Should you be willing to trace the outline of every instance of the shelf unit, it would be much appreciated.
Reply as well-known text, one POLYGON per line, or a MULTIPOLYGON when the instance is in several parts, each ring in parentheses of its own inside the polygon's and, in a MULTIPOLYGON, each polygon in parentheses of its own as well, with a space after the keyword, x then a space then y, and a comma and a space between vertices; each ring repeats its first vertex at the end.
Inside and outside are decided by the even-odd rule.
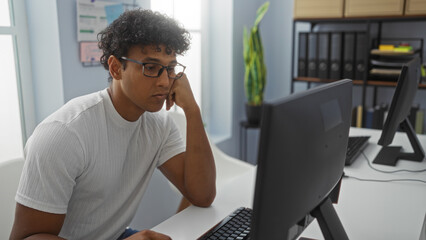
MULTIPOLYGON (((382 39, 382 24, 392 22, 426 21, 426 15, 422 16, 400 16, 382 17, 384 16, 376 17, 362 17, 340 18, 321 18, 317 19, 313 18, 294 19, 292 29, 292 58, 291 79, 291 93, 294 93, 294 86, 295 82, 306 82, 309 89, 312 83, 326 83, 336 81, 335 79, 324 79, 309 77, 299 77, 295 76, 296 48, 295 50, 296 32, 296 25, 299 23, 306 23, 310 24, 310 30, 312 33, 316 25, 321 24, 365 24, 368 44, 367 45, 364 64, 369 68, 370 52, 372 48, 371 43, 373 38, 377 39, 377 45, 380 44, 380 40, 382 39), (372 36, 372 25, 377 24, 377 35, 372 36)), ((397 82, 387 81, 383 81, 372 79, 368 79, 368 70, 364 73, 364 78, 353 81, 354 85, 358 85, 362 86, 362 105, 365 110, 366 102, 365 103, 366 95, 366 91, 367 87, 373 87, 373 107, 376 103, 377 87, 395 87, 397 82)), ((426 83, 419 83, 419 89, 426 89, 426 83)), ((423 51, 420 51, 419 55, 423 63, 423 51)))

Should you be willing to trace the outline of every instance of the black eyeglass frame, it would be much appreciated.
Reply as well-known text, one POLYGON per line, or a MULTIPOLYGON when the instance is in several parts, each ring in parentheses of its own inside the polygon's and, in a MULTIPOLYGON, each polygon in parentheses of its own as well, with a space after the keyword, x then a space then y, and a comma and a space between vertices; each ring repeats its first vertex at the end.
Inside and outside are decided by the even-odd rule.
MULTIPOLYGON (((159 63, 145 62, 147 63, 142 62, 132 59, 122 56, 121 59, 124 60, 129 61, 142 65, 142 72, 144 76, 153 78, 160 77, 164 70, 165 69, 169 70, 170 66, 165 66, 159 63), (158 75, 156 76, 150 76, 145 74, 145 65, 147 64, 156 64, 161 66, 161 68, 158 72, 158 75)), ((177 77, 172 77, 170 76, 168 71, 165 72, 167 72, 167 76, 172 79, 178 79, 182 77, 184 72, 186 68, 187 67, 177 62, 175 66, 178 65, 184 68, 183 69, 178 75, 177 73, 177 77)))

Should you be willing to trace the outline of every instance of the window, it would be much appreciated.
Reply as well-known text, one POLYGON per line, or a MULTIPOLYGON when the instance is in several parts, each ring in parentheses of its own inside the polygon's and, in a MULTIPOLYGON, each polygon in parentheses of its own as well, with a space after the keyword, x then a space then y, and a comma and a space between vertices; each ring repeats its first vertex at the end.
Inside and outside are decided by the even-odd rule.
MULTIPOLYGON (((2 57, 0 59, 0 70, 2 73, 2 94, 0 94, 0 150, 0 161, 23 156, 23 146, 27 135, 26 122, 24 116, 23 99, 32 98, 24 95, 28 92, 28 88, 31 88, 30 71, 29 63, 27 62, 29 58, 29 54, 24 54, 29 48, 24 46, 27 37, 25 26, 25 17, 14 18, 16 16, 21 15, 25 16, 25 8, 22 1, 13 1, 17 4, 12 5, 12 1, 6 0, 0 0, 0 52, 2 57), (27 87, 21 88, 21 84, 26 84, 28 82, 27 87)), ((33 109, 32 105, 32 101, 28 101, 27 109, 33 109)), ((32 120, 32 115, 27 117, 32 120)), ((33 128, 33 123, 28 125, 33 128)))
POLYGON ((202 64, 201 47, 202 47, 201 40, 202 33, 201 24, 201 0, 151 0, 151 9, 165 14, 175 19, 185 27, 189 32, 191 36, 191 42, 190 49, 186 52, 184 56, 178 56, 177 61, 188 67, 185 71, 189 81, 195 98, 199 106, 201 107, 202 101, 201 68, 202 64))
POLYGON ((232 130, 232 114, 233 54, 233 50, 232 46, 233 42, 233 1, 223 0, 151 0, 151 10, 158 11, 164 13, 178 20, 190 33, 192 37, 191 42, 191 47, 184 57, 178 57, 178 61, 187 66, 186 72, 196 99, 202 111, 203 120, 210 138, 215 142, 219 142, 230 137, 232 130))

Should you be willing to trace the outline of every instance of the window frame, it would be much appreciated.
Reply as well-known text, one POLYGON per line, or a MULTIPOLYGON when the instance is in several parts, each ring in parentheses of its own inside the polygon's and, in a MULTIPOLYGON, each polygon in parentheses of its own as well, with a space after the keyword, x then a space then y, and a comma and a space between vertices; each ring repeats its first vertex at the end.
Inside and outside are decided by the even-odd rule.
POLYGON ((35 121, 34 98, 32 78, 32 72, 30 58, 29 38, 26 9, 25 1, 17 1, 9 0, 10 26, 0 26, 0 35, 8 35, 12 36, 13 48, 15 64, 18 98, 21 124, 21 129, 23 145, 24 147, 28 138, 32 133, 35 127, 35 121))
MULTIPOLYGON (((201 0, 201 10, 200 8, 201 14, 201 24, 199 29, 193 28, 186 28, 190 35, 194 33, 200 34, 201 45, 200 52, 201 50, 200 57, 201 64, 200 67, 200 97, 199 101, 202 116, 206 121, 208 114, 208 105, 209 107, 208 100, 209 100, 208 93, 208 75, 206 70, 208 65, 208 57, 206 57, 208 46, 207 39, 208 39, 207 35, 208 31, 206 28, 208 28, 208 16, 204 13, 208 13, 207 9, 209 4, 208 5, 209 0, 201 0)), ((175 17, 175 10, 176 10, 174 6, 175 0, 170 0, 172 4, 172 12, 170 17, 175 17)), ((183 110, 175 106, 172 108, 176 111, 179 111, 183 113, 183 110)), ((157 9, 153 9, 152 5, 150 5, 150 9, 157 12, 157 9)), ((182 63, 188 67, 189 63, 182 63)))

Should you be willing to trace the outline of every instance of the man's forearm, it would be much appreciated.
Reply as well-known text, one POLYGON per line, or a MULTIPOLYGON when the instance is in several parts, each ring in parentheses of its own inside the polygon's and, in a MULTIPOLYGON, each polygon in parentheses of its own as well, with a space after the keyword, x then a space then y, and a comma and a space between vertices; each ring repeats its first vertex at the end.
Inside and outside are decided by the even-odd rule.
POLYGON ((184 177, 185 183, 185 187, 187 191, 189 200, 195 205, 204 206, 208 206, 213 202, 216 192, 215 182, 216 180, 216 173, 214 160, 207 135, 206 135, 199 108, 198 107, 185 111, 187 122, 187 145, 185 167, 185 173, 184 177))
MULTIPOLYGON (((28 237, 24 238, 24 240, 65 240, 65 239, 58 236, 53 235, 49 234, 35 234, 28 237)), ((13 240, 17 238, 11 238, 13 240)))

